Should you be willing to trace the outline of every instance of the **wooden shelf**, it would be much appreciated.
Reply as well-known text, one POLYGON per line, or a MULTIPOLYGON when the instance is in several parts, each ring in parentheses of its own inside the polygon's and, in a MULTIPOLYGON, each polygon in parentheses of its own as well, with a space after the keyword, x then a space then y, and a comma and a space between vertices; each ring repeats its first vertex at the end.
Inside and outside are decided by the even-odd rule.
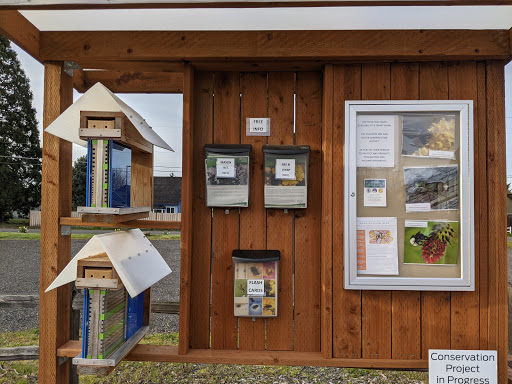
POLYGON ((134 220, 116 223, 117 222, 87 222, 82 220, 82 218, 66 217, 60 217, 60 225, 92 227, 92 226, 96 227, 100 226, 110 228, 135 228, 158 229, 175 229, 181 230, 181 222, 177 221, 167 221, 145 220, 134 220))
POLYGON ((115 224, 127 222, 145 218, 149 217, 149 212, 141 212, 139 213, 134 213, 122 215, 114 214, 82 214, 81 219, 82 223, 93 223, 100 224, 104 223, 115 224))
MULTIPOLYGON (((224 364, 259 365, 317 366, 336 367, 399 369, 423 370, 428 368, 428 360, 402 360, 380 359, 351 359, 343 358, 327 359, 323 358, 321 352, 266 351, 217 350, 205 349, 190 349, 188 353, 184 355, 178 354, 178 347, 174 346, 144 345, 139 343, 127 356, 125 360, 136 361, 170 362, 185 363, 224 364)), ((57 357, 76 357, 81 351, 81 341, 71 340, 57 349, 57 357)))

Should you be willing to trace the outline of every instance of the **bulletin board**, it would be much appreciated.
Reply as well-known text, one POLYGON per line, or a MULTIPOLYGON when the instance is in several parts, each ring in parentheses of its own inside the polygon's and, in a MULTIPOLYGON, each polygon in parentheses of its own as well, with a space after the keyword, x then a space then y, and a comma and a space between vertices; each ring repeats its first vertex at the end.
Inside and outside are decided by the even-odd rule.
POLYGON ((345 289, 445 290, 456 291, 474 291, 473 142, 473 101, 444 101, 346 101, 345 165, 345 289))

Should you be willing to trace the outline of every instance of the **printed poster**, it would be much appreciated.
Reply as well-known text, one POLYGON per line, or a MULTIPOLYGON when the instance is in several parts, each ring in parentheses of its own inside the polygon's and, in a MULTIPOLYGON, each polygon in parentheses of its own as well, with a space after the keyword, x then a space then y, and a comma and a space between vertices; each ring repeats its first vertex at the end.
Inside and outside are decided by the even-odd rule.
POLYGON ((394 150, 395 144, 395 116, 391 115, 357 115, 356 125, 357 133, 357 167, 395 167, 395 154, 394 150))
POLYGON ((358 274, 380 275, 398 275, 398 257, 397 234, 397 217, 357 217, 357 270, 358 274))
POLYGON ((387 207, 386 194, 386 179, 364 179, 364 207, 387 207))
POLYGON ((205 161, 206 175, 207 201, 207 206, 220 207, 247 207, 249 195, 249 156, 226 157, 214 155, 209 155, 205 161))

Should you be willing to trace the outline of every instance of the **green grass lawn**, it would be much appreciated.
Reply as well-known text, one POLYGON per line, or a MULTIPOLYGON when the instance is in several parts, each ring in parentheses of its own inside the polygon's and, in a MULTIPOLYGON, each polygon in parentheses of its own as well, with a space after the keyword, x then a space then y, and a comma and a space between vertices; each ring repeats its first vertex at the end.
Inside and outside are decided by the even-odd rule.
MULTIPOLYGON (((0 240, 40 240, 40 233, 30 233, 4 232, 0 232, 0 240)), ((148 234, 147 238, 151 240, 180 240, 180 234, 170 234, 154 235, 148 234)), ((71 239, 88 239, 92 238, 95 234, 71 234, 71 239)))
MULTIPOLYGON (((314 367, 263 366, 169 363, 141 362, 123 362, 107 377, 93 376, 80 376, 80 384, 102 383, 106 384, 137 383, 158 383, 162 382, 211 384, 226 383, 261 383, 265 384, 278 383, 375 383, 379 384, 386 383, 428 383, 428 376, 426 372, 405 371, 401 372, 361 369, 314 367)), ((38 361, 28 361, 0 362, 0 383, 32 384, 38 382, 38 361)), ((0 333, 0 347, 27 345, 38 345, 39 333, 37 329, 20 332, 0 333)), ((178 345, 178 332, 150 334, 146 335, 140 344, 169 345, 178 345)))

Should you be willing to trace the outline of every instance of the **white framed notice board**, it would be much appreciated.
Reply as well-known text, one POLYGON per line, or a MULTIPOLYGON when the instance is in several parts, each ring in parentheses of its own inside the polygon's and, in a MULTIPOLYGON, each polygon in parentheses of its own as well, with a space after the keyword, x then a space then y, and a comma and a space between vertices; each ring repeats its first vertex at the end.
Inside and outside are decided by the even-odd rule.
POLYGON ((397 290, 427 290, 474 291, 474 216, 473 167, 473 102, 465 100, 437 101, 345 101, 345 226, 344 285, 346 289, 397 290))

